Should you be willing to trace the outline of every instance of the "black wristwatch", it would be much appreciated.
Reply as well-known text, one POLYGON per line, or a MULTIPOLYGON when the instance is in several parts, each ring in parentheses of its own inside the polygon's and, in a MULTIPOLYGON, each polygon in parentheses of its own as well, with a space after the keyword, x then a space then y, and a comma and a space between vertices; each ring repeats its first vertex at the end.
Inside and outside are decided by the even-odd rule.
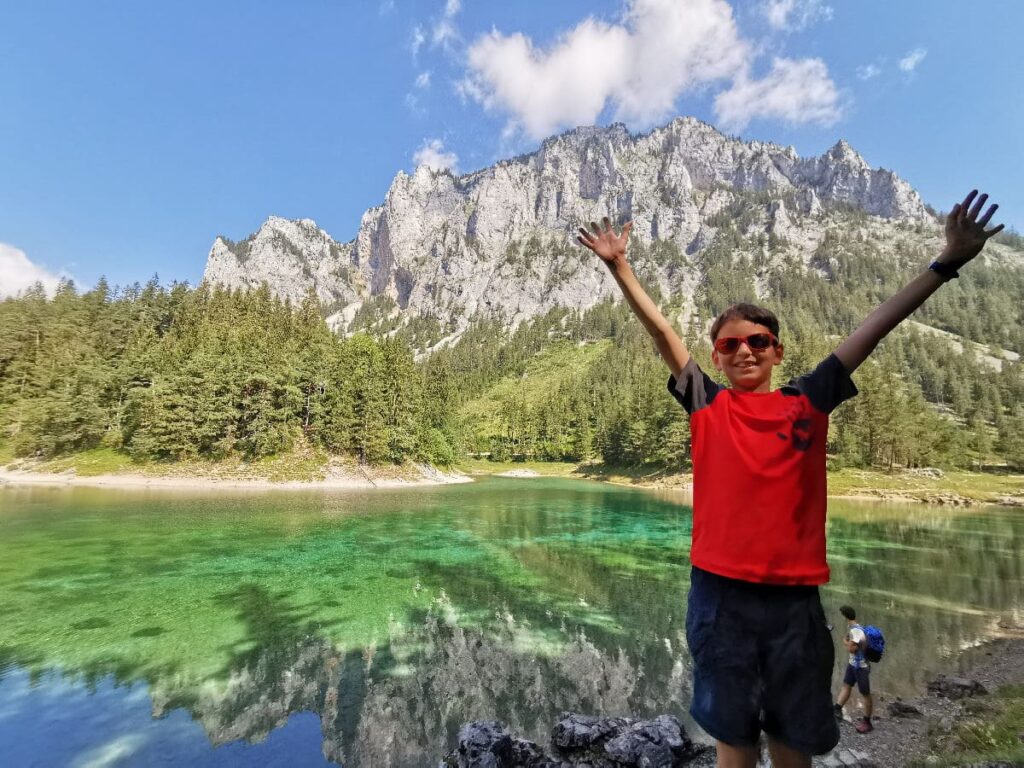
POLYGON ((936 260, 931 263, 928 268, 940 275, 943 279, 945 281, 959 277, 956 265, 946 263, 936 260))

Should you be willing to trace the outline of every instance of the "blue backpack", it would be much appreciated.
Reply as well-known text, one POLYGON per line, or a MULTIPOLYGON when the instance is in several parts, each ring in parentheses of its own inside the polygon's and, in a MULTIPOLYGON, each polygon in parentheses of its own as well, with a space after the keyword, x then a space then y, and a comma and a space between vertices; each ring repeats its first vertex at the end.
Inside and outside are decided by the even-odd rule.
POLYGON ((866 638, 866 646, 864 652, 865 658, 870 662, 874 663, 880 661, 885 651, 885 640, 882 631, 877 627, 873 625, 868 625, 863 627, 866 638))

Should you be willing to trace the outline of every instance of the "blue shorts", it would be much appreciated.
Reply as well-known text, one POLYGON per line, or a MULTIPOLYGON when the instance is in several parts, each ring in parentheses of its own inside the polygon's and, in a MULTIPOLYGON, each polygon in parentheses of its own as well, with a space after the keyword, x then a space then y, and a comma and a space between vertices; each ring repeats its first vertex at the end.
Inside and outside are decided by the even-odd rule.
POLYGON ((821 605, 817 587, 756 584, 722 577, 693 567, 686 622, 687 640, 694 663, 693 697, 690 712, 697 723, 715 739, 737 747, 757 745, 762 731, 785 745, 806 754, 827 754, 840 740, 832 704, 831 679, 835 652, 831 633, 821 605))
POLYGON ((870 695, 870 690, 869 669, 862 667, 856 667, 852 664, 848 664, 844 675, 843 684, 853 687, 856 684, 861 695, 870 695))

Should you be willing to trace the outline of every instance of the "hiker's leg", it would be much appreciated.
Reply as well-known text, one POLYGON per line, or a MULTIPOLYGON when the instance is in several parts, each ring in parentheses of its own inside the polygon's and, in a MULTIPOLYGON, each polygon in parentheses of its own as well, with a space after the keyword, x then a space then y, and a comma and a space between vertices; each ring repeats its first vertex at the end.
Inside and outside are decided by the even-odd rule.
POLYGON ((805 753, 796 750, 770 737, 769 738, 769 751, 771 756, 773 768, 808 768, 812 765, 811 756, 805 753))
POLYGON ((864 716, 870 718, 873 710, 873 704, 870 686, 869 669, 863 668, 858 670, 858 689, 862 699, 863 704, 864 716))
POLYGON ((737 747, 729 745, 721 741, 716 741, 717 768, 756 768, 760 749, 756 747, 737 747))
POLYGON ((841 687, 839 694, 835 702, 841 707, 845 705, 851 695, 852 687, 844 683, 841 687))

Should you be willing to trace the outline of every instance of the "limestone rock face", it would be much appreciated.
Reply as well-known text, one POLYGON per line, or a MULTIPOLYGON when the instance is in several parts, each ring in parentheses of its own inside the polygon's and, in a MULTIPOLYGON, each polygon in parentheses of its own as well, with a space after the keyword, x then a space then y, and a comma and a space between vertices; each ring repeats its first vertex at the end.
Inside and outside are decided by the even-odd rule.
MULTIPOLYGON (((888 220, 919 222, 936 228, 916 191, 890 171, 872 168, 843 140, 819 157, 801 159, 791 147, 732 139, 695 118, 680 118, 645 135, 631 135, 624 126, 579 128, 544 141, 538 151, 458 177, 421 166, 411 175, 399 171, 381 205, 365 212, 354 241, 339 245, 310 220, 292 221, 272 217, 252 236, 237 244, 219 237, 211 249, 203 279, 236 288, 267 282, 275 293, 298 301, 311 290, 341 318, 349 319, 360 302, 386 296, 407 316, 430 316, 461 329, 475 313, 498 313, 513 325, 558 306, 584 309, 614 293, 614 281, 596 258, 575 244, 576 227, 607 215, 617 221, 634 220, 633 239, 645 244, 665 240, 690 258, 712 243, 721 218, 742 209, 751 212, 745 229, 784 236, 806 258, 821 239, 830 211, 845 207, 888 220)), ((694 271, 661 265, 650 275, 665 295, 691 294, 694 271)))
POLYGON ((354 302, 362 285, 362 276, 350 266, 350 246, 337 243, 313 221, 308 219, 294 221, 272 216, 250 237, 236 244, 219 236, 212 246, 204 273, 204 280, 231 288, 252 288, 266 282, 276 295, 298 304, 312 289, 323 304, 354 302))

